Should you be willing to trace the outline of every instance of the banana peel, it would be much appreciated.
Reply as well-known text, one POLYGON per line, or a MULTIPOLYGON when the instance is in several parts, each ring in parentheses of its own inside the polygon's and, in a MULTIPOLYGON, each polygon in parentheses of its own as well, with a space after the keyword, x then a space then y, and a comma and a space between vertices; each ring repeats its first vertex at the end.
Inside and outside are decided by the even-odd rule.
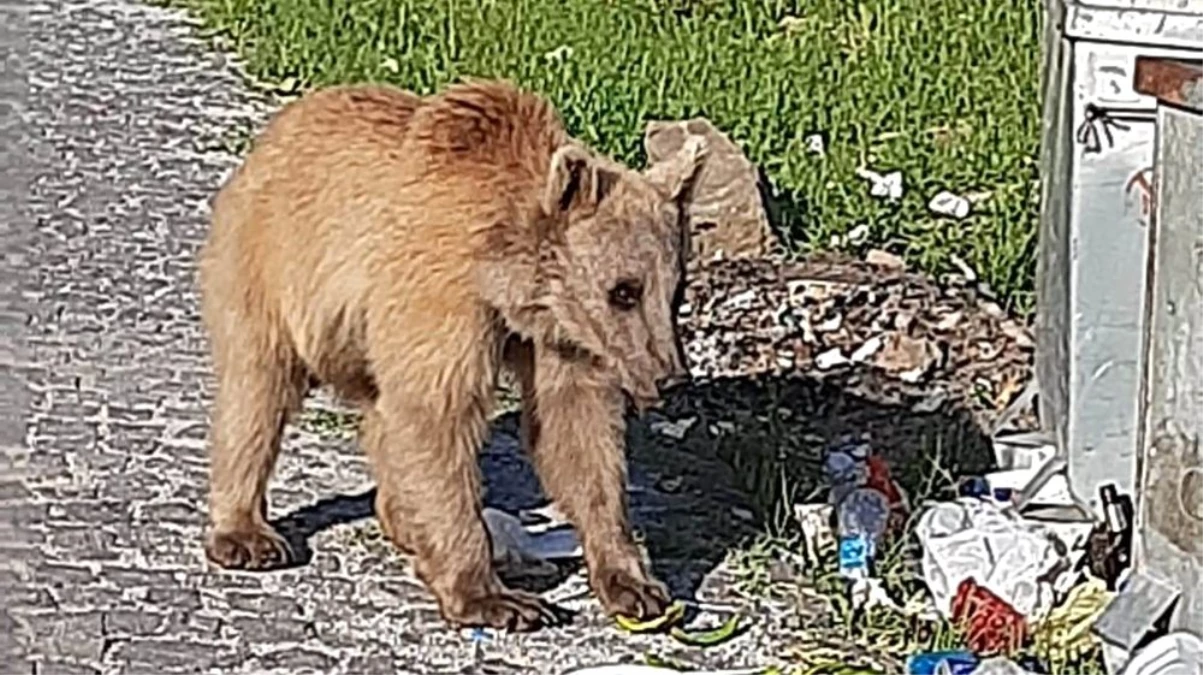
POLYGON ((678 601, 671 604, 661 616, 647 621, 640 621, 633 618, 620 615, 615 616, 615 620, 619 627, 631 633, 646 633, 657 632, 663 629, 668 628, 679 622, 684 616, 686 607, 683 602, 678 601))
POLYGON ((740 625, 744 618, 742 614, 734 614, 716 628, 698 631, 686 631, 676 626, 671 628, 670 635, 679 642, 687 645, 705 647, 716 645, 726 641, 740 633, 740 625))

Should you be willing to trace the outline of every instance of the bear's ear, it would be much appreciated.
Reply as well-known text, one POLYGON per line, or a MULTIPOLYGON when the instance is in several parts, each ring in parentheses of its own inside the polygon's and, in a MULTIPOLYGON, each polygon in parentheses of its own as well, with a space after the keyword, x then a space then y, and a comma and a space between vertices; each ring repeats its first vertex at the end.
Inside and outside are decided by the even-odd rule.
POLYGON ((602 165, 585 147, 572 143, 567 143, 556 150, 551 159, 542 204, 545 213, 553 216, 563 214, 576 209, 593 209, 608 196, 618 180, 618 174, 610 168, 602 165))
POLYGON ((703 136, 689 136, 675 154, 656 164, 645 172, 645 178, 670 200, 678 200, 686 195, 692 182, 697 175, 708 153, 708 147, 703 136))

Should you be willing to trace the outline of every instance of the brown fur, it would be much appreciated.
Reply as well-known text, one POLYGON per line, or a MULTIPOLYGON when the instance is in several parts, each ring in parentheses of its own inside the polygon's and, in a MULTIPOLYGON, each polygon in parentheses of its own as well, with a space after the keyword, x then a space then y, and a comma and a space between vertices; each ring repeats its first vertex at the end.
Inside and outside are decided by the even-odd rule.
POLYGON ((695 145, 644 175, 595 154, 568 136, 552 106, 503 82, 478 81, 455 86, 430 99, 378 85, 320 89, 281 109, 214 201, 211 233, 201 256, 200 281, 218 384, 211 443, 209 560, 229 568, 266 568, 288 561, 290 549, 268 523, 266 492, 285 424, 315 380, 364 408, 360 440, 371 461, 378 484, 376 511, 384 531, 399 548, 414 554, 417 572, 436 597, 444 617, 453 624, 531 629, 556 617, 537 597, 503 587, 491 566, 488 536, 481 520, 477 463, 499 367, 511 367, 523 386, 523 438, 548 492, 580 530, 592 586, 607 610, 637 616, 657 616, 668 601, 663 588, 643 567, 627 526, 623 450, 624 393, 641 408, 655 400, 658 380, 684 374, 670 304, 680 279, 682 230, 678 202, 703 152, 695 145))

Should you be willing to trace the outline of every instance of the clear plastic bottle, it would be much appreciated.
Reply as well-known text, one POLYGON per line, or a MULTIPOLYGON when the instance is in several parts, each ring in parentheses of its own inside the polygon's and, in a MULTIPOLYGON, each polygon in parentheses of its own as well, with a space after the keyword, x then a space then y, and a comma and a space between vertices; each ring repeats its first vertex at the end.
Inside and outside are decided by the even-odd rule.
POLYGON ((837 505, 840 574, 851 579, 872 577, 872 564, 877 552, 877 547, 887 528, 891 510, 888 498, 877 489, 861 487, 850 491, 837 505))

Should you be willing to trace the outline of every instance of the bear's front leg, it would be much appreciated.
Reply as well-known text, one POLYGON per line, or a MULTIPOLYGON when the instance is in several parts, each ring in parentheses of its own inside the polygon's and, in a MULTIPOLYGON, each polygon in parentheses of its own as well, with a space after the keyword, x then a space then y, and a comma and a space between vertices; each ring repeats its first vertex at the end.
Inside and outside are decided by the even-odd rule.
POLYGON ((536 595, 506 588, 493 570, 489 538, 480 514, 479 490, 480 482, 475 458, 483 424, 475 415, 448 415, 432 406, 419 403, 407 406, 379 405, 365 415, 360 439, 372 461, 377 479, 376 513, 384 533, 401 550, 414 556, 416 573, 434 595, 444 619, 454 628, 483 626, 520 632, 560 622, 557 612, 536 595))
POLYGON ((522 443, 531 455, 544 488, 580 533, 591 586, 607 613, 649 619, 662 615, 670 602, 666 587, 649 574, 632 536, 627 519, 624 404, 621 392, 588 364, 564 358, 553 352, 538 351, 528 342, 511 341, 507 346, 506 359, 519 378, 523 392, 522 443))
POLYGON ((487 416, 492 406, 498 358, 490 315, 476 312, 475 302, 458 306, 448 286, 435 311, 416 299, 412 288, 409 303, 381 302, 376 306, 392 312, 371 316, 369 323, 370 362, 379 393, 373 406, 366 411, 360 440, 372 463, 377 482, 376 514, 383 530, 399 549, 414 556, 416 573, 434 595, 444 619, 454 627, 491 627, 523 632, 559 622, 559 614, 536 595, 506 588, 493 568, 490 542, 481 514, 481 481, 477 460, 487 429, 487 416))

